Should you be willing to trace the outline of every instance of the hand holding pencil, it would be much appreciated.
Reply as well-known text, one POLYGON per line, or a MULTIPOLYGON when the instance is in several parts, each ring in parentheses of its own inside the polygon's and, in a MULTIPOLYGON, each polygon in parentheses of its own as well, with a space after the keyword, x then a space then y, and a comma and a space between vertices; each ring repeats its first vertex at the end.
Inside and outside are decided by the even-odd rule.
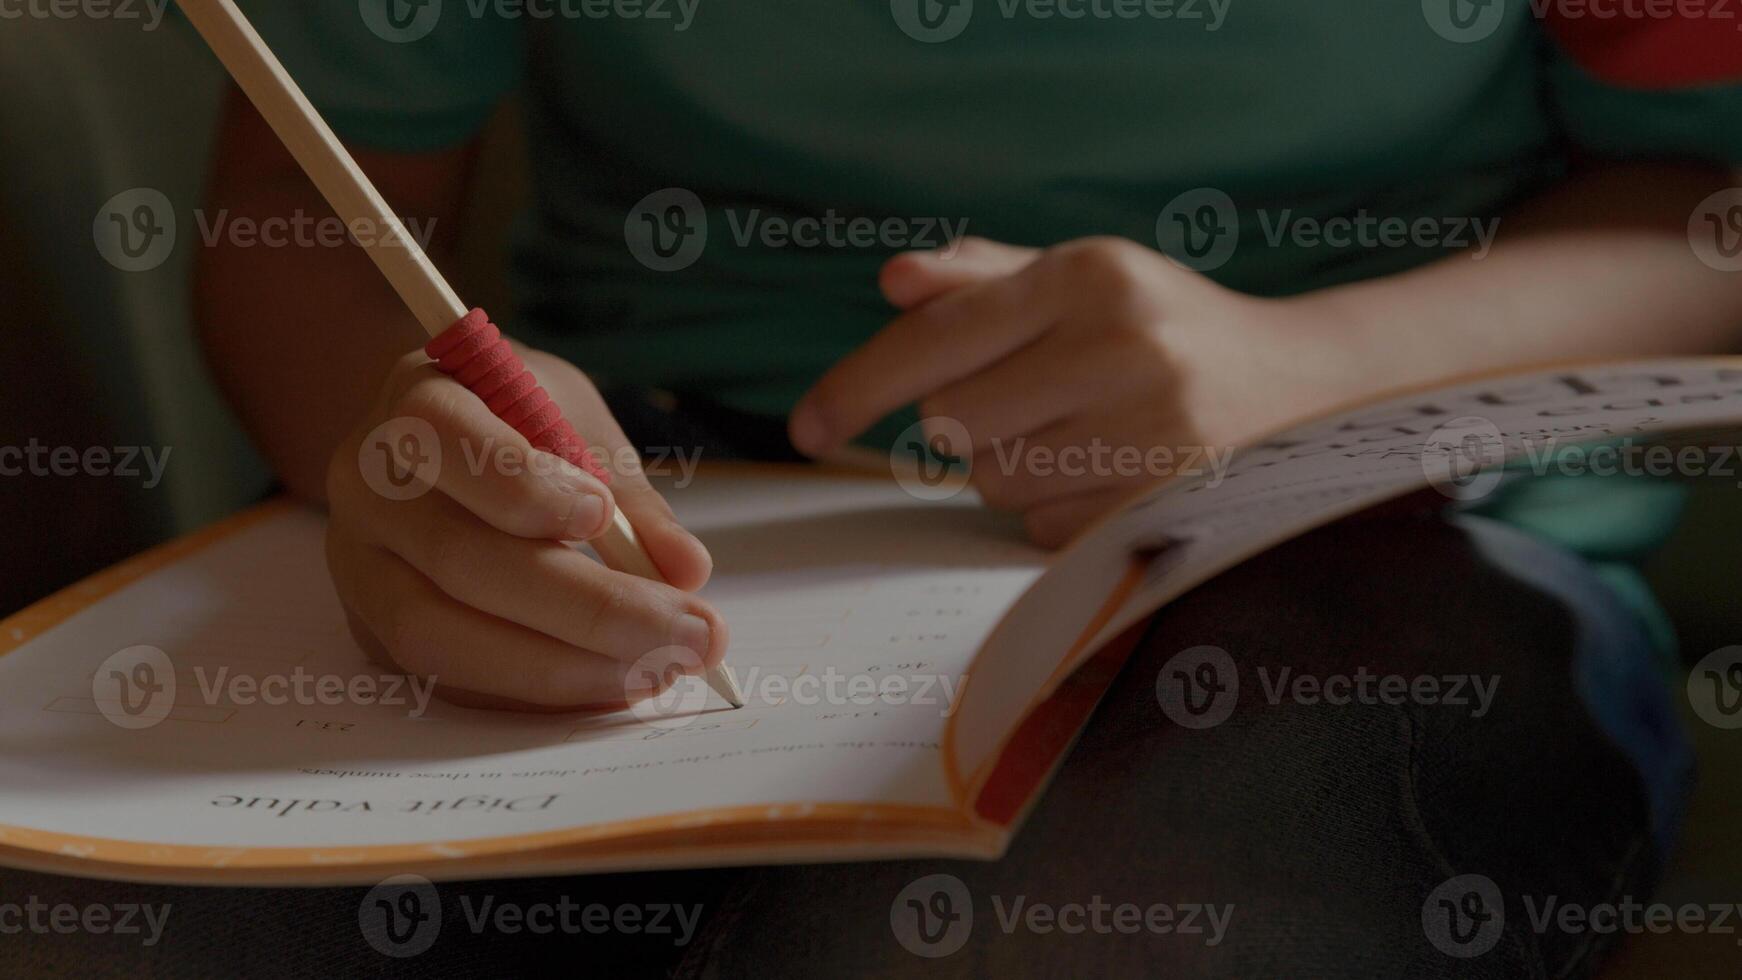
POLYGON ((425 353, 402 361, 372 422, 355 433, 352 460, 363 461, 386 424, 408 420, 421 425, 456 464, 491 446, 506 446, 530 464, 508 472, 455 465, 434 468, 432 493, 394 500, 335 465, 327 489, 333 516, 328 557, 355 633, 402 668, 433 677, 470 703, 564 708, 616 703, 651 689, 673 671, 705 673, 711 687, 736 706, 743 699, 719 663, 726 645, 725 625, 707 605, 685 591, 699 588, 709 572, 705 550, 687 534, 655 533, 651 554, 631 517, 665 532, 677 529, 670 512, 637 471, 617 479, 588 452, 588 434, 620 449, 626 442, 590 383, 569 365, 550 359, 539 377, 479 310, 467 310, 231 0, 181 0, 182 9, 342 220, 376 229, 362 245, 431 339, 425 353), (589 540, 610 568, 600 566, 559 542, 589 540))

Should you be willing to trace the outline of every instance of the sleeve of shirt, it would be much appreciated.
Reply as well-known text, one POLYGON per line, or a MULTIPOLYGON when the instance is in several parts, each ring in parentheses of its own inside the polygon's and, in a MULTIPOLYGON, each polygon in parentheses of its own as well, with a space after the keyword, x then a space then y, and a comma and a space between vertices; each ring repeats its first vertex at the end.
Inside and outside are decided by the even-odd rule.
POLYGON ((1549 85, 1552 102, 1570 139, 1578 149, 1593 156, 1611 158, 1668 157, 1742 166, 1742 22, 1733 8, 1716 0, 1682 0, 1676 3, 1632 5, 1642 16, 1595 17, 1581 5, 1549 4, 1543 22, 1550 39, 1549 85))
POLYGON ((237 0, 247 16, 336 133, 345 141, 379 150, 413 152, 445 148, 475 136, 520 77, 524 52, 519 21, 498 14, 499 5, 453 0, 237 0))

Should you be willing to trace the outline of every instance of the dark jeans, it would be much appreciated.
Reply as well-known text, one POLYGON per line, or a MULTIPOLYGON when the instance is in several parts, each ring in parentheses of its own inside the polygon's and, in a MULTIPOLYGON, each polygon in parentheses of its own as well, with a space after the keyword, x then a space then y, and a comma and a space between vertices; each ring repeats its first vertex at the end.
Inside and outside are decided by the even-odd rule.
MULTIPOLYGON (((1560 977, 1588 975, 1608 940, 1586 933, 1533 929, 1525 898, 1586 906, 1648 896, 1661 862, 1662 807, 1650 803, 1637 769, 1593 718, 1576 678, 1589 660, 1650 662, 1643 630, 1578 561, 1506 527, 1477 519, 1396 517, 1350 521, 1306 536, 1236 568, 1161 611, 1002 861, 932 860, 715 870, 439 885, 442 931, 430 951, 400 960, 372 949, 358 926, 365 889, 248 890, 147 887, 0 873, 0 902, 173 903, 164 940, 148 950, 124 936, 0 935, 0 976, 522 976, 545 970, 608 976, 771 977, 1560 977), (542 935, 472 928, 467 908, 554 904, 565 897, 578 905, 701 905, 701 926, 688 940, 630 930, 542 935), (1238 696, 1227 720, 1206 729, 1181 726, 1157 701, 1182 651, 1211 644, 1237 664, 1238 696), (1402 698, 1378 681, 1345 690, 1334 678, 1446 678, 1402 698), (1294 681, 1304 674, 1347 703, 1328 703, 1294 681), (1482 712, 1476 687, 1451 688, 1457 677, 1479 679, 1492 696, 1482 712)), ((1659 740, 1633 752, 1673 767, 1687 764, 1660 687, 1637 680, 1617 692, 1659 740)))

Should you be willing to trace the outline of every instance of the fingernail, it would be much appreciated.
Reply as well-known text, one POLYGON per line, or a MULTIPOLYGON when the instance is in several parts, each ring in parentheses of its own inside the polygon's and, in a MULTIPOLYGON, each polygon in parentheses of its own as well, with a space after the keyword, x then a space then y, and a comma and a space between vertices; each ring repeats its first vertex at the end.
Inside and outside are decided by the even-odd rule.
POLYGON ((711 649, 712 628, 706 619, 692 614, 685 614, 678 619, 673 630, 673 643, 692 651, 705 661, 711 649))
POLYGON ((603 497, 593 493, 583 491, 575 494, 566 523, 566 535, 568 540, 577 541, 589 540, 599 532, 605 521, 607 513, 607 504, 603 497))
POLYGON ((795 448, 806 455, 811 455, 821 451, 829 436, 817 411, 807 404, 801 403, 792 414, 789 429, 789 436, 795 448))

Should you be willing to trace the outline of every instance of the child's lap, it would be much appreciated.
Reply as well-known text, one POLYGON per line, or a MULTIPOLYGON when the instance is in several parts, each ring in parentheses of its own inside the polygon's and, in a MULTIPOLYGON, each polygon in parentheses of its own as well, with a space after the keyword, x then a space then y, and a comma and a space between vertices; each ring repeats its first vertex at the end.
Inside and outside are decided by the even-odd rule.
MULTIPOLYGON (((101 937, 11 935, 0 940, 0 973, 25 976, 58 968, 82 975, 302 975, 504 976, 545 965, 614 975, 775 976, 1187 975, 1560 976, 1595 952, 1582 936, 1531 933, 1521 897, 1554 895, 1572 905, 1645 895, 1659 860, 1638 772, 1593 721, 1572 678, 1594 642, 1649 661, 1643 633, 1625 619, 1597 622, 1617 608, 1595 576, 1564 556, 1496 524, 1405 519, 1351 522, 1310 535, 1249 562, 1173 604, 1158 617, 1004 859, 993 863, 929 860, 441 885, 443 929, 430 952, 396 961, 371 949, 357 926, 363 889, 272 891, 147 888, 15 874, 0 875, 0 901, 173 902, 165 939, 150 951, 101 937), (672 933, 475 934, 468 918, 487 896, 502 904, 702 905, 700 931, 681 946, 672 933), (1455 874, 1486 875, 1507 899, 1506 929, 1492 951, 1468 961, 1445 955, 1423 931, 1423 900, 1455 874), (1182 728, 1159 705, 1156 680, 1178 652, 1207 645, 1227 651, 1240 676, 1233 714, 1209 729, 1182 728), (1383 678, 1441 678, 1436 693, 1399 697, 1383 678), (1301 696, 1300 676, 1314 677, 1346 705, 1301 696), (1206 909, 1233 907, 1218 943, 1206 909), (1037 905, 1064 915, 1070 934, 1027 911, 1037 905), (970 906, 972 926, 943 927, 970 906), (1150 911, 1157 905, 1172 909, 1172 927, 1150 911), (935 898, 936 882, 954 888, 954 898, 935 898)), ((1637 710, 1659 711, 1662 701, 1640 686, 1637 710)))

